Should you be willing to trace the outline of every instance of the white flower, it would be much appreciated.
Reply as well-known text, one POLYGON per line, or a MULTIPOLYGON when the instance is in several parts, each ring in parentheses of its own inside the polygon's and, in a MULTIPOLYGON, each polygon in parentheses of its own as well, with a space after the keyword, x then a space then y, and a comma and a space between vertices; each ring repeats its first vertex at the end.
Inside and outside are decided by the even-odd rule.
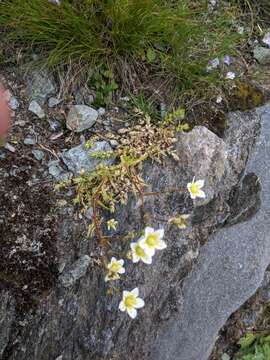
POLYGON ((232 80, 235 79, 236 76, 234 72, 229 71, 226 75, 226 79, 232 80))
POLYGON ((123 291, 122 301, 121 301, 119 305, 119 309, 124 312, 125 310, 129 315, 132 319, 136 318, 137 314, 137 309, 143 308, 145 304, 142 299, 138 297, 139 293, 139 292, 138 288, 136 288, 131 291, 123 291))
POLYGON ((144 235, 139 241, 140 246, 144 249, 147 254, 152 257, 155 253, 155 250, 161 250, 166 248, 167 247, 166 243, 162 240, 164 235, 164 229, 160 229, 155 231, 154 229, 150 227, 146 227, 144 235))
POLYGON ((204 185, 204 180, 200 180, 194 181, 196 179, 193 179, 192 182, 187 184, 187 187, 189 192, 192 199, 200 198, 204 198, 206 197, 205 193, 201 189, 204 185))
POLYGON ((145 250, 140 244, 139 242, 135 242, 137 243, 132 243, 130 244, 131 250, 131 255, 133 263, 137 263, 141 260, 143 262, 147 264, 151 264, 152 262, 152 258, 145 250))
POLYGON ((109 230, 114 229, 112 230, 116 230, 118 223, 115 219, 111 219, 107 221, 107 229, 109 230))
POLYGON ((114 257, 113 256, 109 264, 107 264, 107 269, 108 271, 106 276, 105 279, 106 282, 112 280, 116 280, 120 278, 119 274, 121 274, 125 273, 125 268, 123 267, 124 263, 124 260, 122 259, 118 260, 114 257))

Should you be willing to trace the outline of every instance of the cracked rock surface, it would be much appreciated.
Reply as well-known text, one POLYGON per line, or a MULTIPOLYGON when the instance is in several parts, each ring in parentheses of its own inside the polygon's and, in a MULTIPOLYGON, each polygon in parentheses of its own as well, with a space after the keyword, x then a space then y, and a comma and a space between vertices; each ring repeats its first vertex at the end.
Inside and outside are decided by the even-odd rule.
MULTIPOLYGON (((47 360, 134 359, 203 360, 208 358, 219 330, 234 311, 253 294, 260 285, 265 269, 270 262, 269 246, 270 210, 270 168, 269 161, 270 139, 270 105, 253 111, 229 115, 228 127, 222 139, 203 127, 197 127, 190 132, 180 134, 175 148, 180 162, 167 158, 163 165, 147 161, 140 172, 148 186, 148 191, 159 192, 159 196, 147 197, 144 209, 154 228, 164 227, 167 249, 155 256, 152 266, 141 264, 135 266, 127 260, 125 276, 113 284, 120 290, 110 295, 109 284, 104 282, 104 272, 96 261, 102 254, 96 240, 87 238, 83 218, 74 216, 73 207, 65 207, 58 222, 58 232, 55 238, 57 257, 62 272, 55 284, 49 291, 44 292, 36 305, 35 310, 24 315, 23 324, 13 305, 12 295, 3 290, 0 295, 1 303, 9 305, 0 306, 0 319, 6 316, 9 327, 5 332, 0 332, 0 341, 3 360, 47 360), (132 290, 137 285, 141 296, 145 301, 145 306, 134 321, 118 310, 122 290, 132 290), (205 179, 206 200, 191 201, 185 186, 194 176, 198 179, 205 179), (168 223, 168 219, 180 213, 191 213, 189 226, 183 231, 168 223), (165 192, 169 187, 182 190, 177 192, 165 192)), ((127 206, 117 208, 114 216, 119 223, 116 235, 122 236, 132 230, 139 231, 144 228, 138 199, 130 198, 127 206)), ((129 249, 129 242, 113 241, 110 256, 118 257, 129 249)))

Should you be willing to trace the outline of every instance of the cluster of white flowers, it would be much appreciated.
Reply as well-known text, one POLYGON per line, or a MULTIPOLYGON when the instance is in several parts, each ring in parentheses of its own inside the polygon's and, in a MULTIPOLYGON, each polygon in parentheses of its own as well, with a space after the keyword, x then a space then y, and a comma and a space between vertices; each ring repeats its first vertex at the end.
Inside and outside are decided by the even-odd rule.
MULTIPOLYGON (((132 262, 137 263, 141 261, 146 264, 152 264, 152 259, 157 250, 164 250, 167 246, 163 239, 164 235, 164 229, 160 229, 156 230, 151 227, 146 227, 142 236, 137 241, 130 244, 131 251, 130 251, 132 262)), ((137 309, 143 308, 145 304, 143 299, 139 298, 139 292, 138 288, 135 288, 131 291, 123 290, 122 299, 119 305, 119 309, 124 312, 127 312, 129 316, 133 319, 137 316, 137 309)), ((107 266, 107 273, 105 277, 105 281, 116 280, 120 278, 120 275, 125 273, 124 263, 123 259, 118 260, 113 256, 107 266)), ((204 185, 204 180, 197 180, 193 179, 190 183, 187 184, 187 188, 192 199, 201 198, 207 197, 202 189, 204 185)), ((181 216, 174 218, 172 222, 176 224, 180 229, 184 229, 186 226, 185 222, 189 215, 181 215, 181 216)), ((116 229, 117 223, 113 218, 107 222, 108 229, 116 229)))

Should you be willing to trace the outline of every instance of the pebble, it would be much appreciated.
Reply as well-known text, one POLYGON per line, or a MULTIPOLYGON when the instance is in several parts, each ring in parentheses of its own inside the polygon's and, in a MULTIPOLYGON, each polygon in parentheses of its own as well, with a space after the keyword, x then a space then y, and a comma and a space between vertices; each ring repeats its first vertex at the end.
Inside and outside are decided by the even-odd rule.
POLYGON ((23 143, 26 145, 34 145, 36 144, 36 140, 33 138, 29 136, 28 136, 24 139, 23 143))
POLYGON ((97 119, 99 114, 96 110, 91 107, 84 105, 75 105, 73 106, 72 106, 67 117, 67 119, 66 124, 68 129, 77 132, 81 132, 92 127, 95 123, 97 119))
POLYGON ((18 100, 17 101, 16 97, 12 96, 11 99, 10 99, 8 104, 9 104, 10 109, 15 110, 17 110, 19 107, 20 106, 18 100))
POLYGON ((37 160, 40 161, 45 157, 45 155, 43 151, 39 150, 32 150, 32 153, 37 160))
POLYGON ((51 109, 52 108, 56 106, 61 103, 62 100, 54 97, 50 97, 48 101, 48 105, 51 109))
POLYGON ((11 144, 7 143, 6 143, 4 147, 5 147, 5 149, 13 153, 15 153, 16 150, 15 147, 14 148, 11 144))
POLYGON ((31 101, 31 104, 30 102, 28 110, 35 114, 36 115, 41 119, 45 117, 45 113, 44 111, 39 104, 35 101, 31 101))

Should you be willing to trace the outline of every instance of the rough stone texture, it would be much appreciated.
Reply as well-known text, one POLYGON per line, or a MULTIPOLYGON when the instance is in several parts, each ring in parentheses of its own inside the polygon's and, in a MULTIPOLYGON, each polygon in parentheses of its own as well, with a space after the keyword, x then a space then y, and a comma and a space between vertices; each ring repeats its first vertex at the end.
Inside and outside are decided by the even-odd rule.
POLYGON ((259 63, 263 65, 267 65, 270 64, 270 49, 260 46, 256 46, 254 49, 254 57, 259 63))
POLYGON ((12 296, 8 291, 4 290, 3 289, 0 295, 0 357, 2 358, 4 351, 8 344, 10 332, 11 332, 12 326, 15 316, 15 302, 12 296))
POLYGON ((85 256, 80 257, 72 266, 71 268, 60 276, 60 280, 64 287, 68 287, 73 285, 77 280, 84 276, 91 261, 90 257, 87 255, 83 255, 85 256))
POLYGON ((72 130, 76 132, 81 132, 92 127, 95 123, 98 117, 98 112, 94 109, 88 106, 84 105, 74 105, 70 110, 67 119, 66 124, 68 128, 68 129, 72 130))
MULTIPOLYGON (((247 299, 253 295, 262 282, 266 268, 270 262, 270 239, 269 235, 270 223, 270 163, 269 159, 270 147, 270 106, 258 110, 258 114, 262 114, 261 133, 257 140, 255 148, 251 155, 242 178, 242 182, 252 174, 256 175, 253 179, 254 185, 258 181, 261 185, 261 202, 259 211, 250 218, 250 213, 247 220, 230 227, 226 227, 217 233, 202 249, 198 262, 190 276, 184 283, 183 290, 183 309, 178 318, 168 325, 168 329, 158 341, 152 358, 156 359, 207 360, 214 345, 216 336, 228 317, 244 303, 247 299)), ((244 123, 249 121, 248 115, 244 116, 233 115, 231 119, 232 125, 228 132, 230 136, 236 126, 242 128, 244 123)), ((241 141, 236 131, 233 136, 237 141, 241 141)), ((243 188, 240 182, 238 192, 242 192, 243 188)), ((251 208, 245 207, 246 213, 251 208)), ((250 191, 247 196, 253 195, 250 191)))
POLYGON ((55 83, 52 78, 46 70, 40 71, 42 70, 34 70, 28 75, 27 84, 27 94, 31 102, 32 101, 36 101, 40 106, 44 105, 48 96, 52 94, 56 91, 56 87, 55 83))
POLYGON ((43 109, 41 107, 37 101, 31 101, 31 104, 30 102, 28 110, 35 114, 36 115, 41 119, 45 117, 45 113, 43 109))
POLYGON ((105 151, 111 151, 112 149, 109 143, 105 141, 96 141, 90 149, 87 149, 82 145, 77 146, 67 151, 62 153, 62 158, 68 169, 75 174, 79 174, 81 170, 89 171, 93 170, 98 164, 102 162, 106 164, 110 164, 112 160, 102 160, 91 157, 91 154, 98 151, 104 152, 105 151))
MULTIPOLYGON (((176 149, 180 162, 167 158, 162 165, 149 161, 142 168, 141 175, 149 186, 146 190, 159 192, 159 196, 147 196, 145 200, 143 217, 139 200, 131 196, 127 205, 117 208, 114 217, 120 222, 115 235, 120 237, 131 231, 141 231, 144 227, 143 221, 147 218, 152 227, 165 227, 167 249, 157 254, 151 266, 143 264, 135 265, 126 260, 126 273, 112 285, 104 282, 104 273, 98 260, 103 259, 107 252, 100 247, 95 238, 88 239, 85 233, 84 217, 77 216, 72 208, 64 208, 59 226, 56 244, 60 275, 58 285, 42 296, 34 313, 25 314, 25 325, 19 333, 15 330, 10 332, 8 345, 3 355, 3 359, 20 360, 54 360, 58 358, 65 360, 149 360, 154 359, 185 360, 202 360, 206 359, 219 329, 234 310, 251 295, 260 284, 266 266, 269 261, 269 192, 269 123, 270 106, 267 106, 268 115, 263 117, 261 137, 257 137, 260 132, 260 115, 263 111, 232 114, 224 139, 220 139, 205 128, 194 128, 192 132, 180 134, 176 149), (139 287, 140 295, 145 301, 145 307, 139 311, 138 319, 132 320, 118 309, 122 290, 135 288, 139 287), (206 181, 205 191, 208 197, 207 201, 191 201, 185 186, 195 175, 198 179, 204 177, 206 181), (191 214, 191 225, 183 231, 168 223, 168 219, 182 212, 191 214), (78 268, 78 260, 86 255, 92 260, 81 269, 66 288, 63 284, 63 278, 78 268), (242 195, 242 188, 248 195, 250 191, 261 192, 261 196, 251 194, 251 204, 242 195), (257 185, 256 176, 260 176, 261 187, 257 185), (256 200, 261 198, 261 207, 256 205, 256 200), (237 219, 243 221, 230 226, 237 219), (249 154, 250 159, 245 170, 249 154), (194 264, 199 255, 198 263, 194 264)), ((129 248, 129 242, 114 239, 107 250, 109 256, 123 257, 129 248)), ((102 217, 107 221, 108 217, 105 212, 102 217)), ((104 226, 103 233, 109 235, 104 226)))

